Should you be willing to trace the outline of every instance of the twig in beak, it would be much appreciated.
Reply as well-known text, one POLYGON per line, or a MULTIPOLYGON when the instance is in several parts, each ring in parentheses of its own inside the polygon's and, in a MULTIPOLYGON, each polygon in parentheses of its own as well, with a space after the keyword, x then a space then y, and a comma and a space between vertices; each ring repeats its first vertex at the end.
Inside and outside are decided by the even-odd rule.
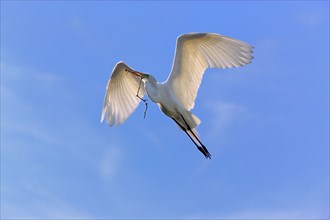
POLYGON ((142 81, 144 74, 130 69, 125 69, 125 71, 130 73, 134 74, 140 78, 139 86, 137 92, 136 97, 137 97, 142 101, 146 104, 145 105, 144 118, 146 118, 146 114, 148 109, 148 103, 147 101, 149 100, 141 98, 139 95, 139 93, 142 81))
POLYGON ((146 118, 146 114, 148 109, 148 102, 147 101, 149 100, 141 98, 139 95, 139 93, 142 81, 142 77, 140 77, 140 81, 138 89, 136 96, 137 97, 142 101, 145 103, 144 120, 146 118))

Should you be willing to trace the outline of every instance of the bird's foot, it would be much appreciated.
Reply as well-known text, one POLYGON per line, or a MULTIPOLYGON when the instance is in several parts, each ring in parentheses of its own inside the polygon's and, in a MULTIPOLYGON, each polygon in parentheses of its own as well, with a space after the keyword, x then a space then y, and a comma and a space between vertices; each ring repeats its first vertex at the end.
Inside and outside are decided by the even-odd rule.
POLYGON ((204 145, 203 147, 197 146, 198 150, 207 158, 205 159, 211 159, 211 155, 208 151, 204 145))

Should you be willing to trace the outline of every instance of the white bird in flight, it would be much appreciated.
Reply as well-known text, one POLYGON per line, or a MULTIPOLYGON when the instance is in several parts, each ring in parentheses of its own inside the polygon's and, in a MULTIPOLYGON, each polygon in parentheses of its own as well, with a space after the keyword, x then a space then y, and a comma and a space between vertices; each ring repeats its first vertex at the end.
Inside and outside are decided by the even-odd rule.
POLYGON ((154 76, 136 71, 123 62, 118 62, 115 66, 108 82, 102 110, 101 124, 105 118, 111 127, 116 123, 117 126, 123 123, 133 112, 137 107, 141 100, 145 102, 147 111, 147 105, 146 100, 142 98, 146 93, 151 100, 158 105, 160 109, 164 114, 172 119, 188 136, 200 151, 207 159, 211 159, 211 155, 200 139, 195 129, 201 122, 199 118, 192 114, 190 110, 193 109, 198 90, 204 73, 207 68, 227 68, 243 66, 250 63, 253 58, 252 53, 253 47, 246 43, 232 38, 212 33, 191 33, 182 35, 177 38, 175 56, 171 72, 166 81, 161 83, 157 82, 154 76))

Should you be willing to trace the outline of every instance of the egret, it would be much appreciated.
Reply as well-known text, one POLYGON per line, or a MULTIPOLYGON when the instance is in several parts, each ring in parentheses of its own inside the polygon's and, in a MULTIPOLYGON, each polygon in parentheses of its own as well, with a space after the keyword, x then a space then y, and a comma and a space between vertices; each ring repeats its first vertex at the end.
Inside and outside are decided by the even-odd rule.
POLYGON ((109 123, 111 127, 115 124, 120 125, 131 115, 141 101, 145 102, 147 111, 147 105, 146 100, 142 98, 146 93, 150 100, 158 105, 161 111, 175 122, 188 136, 201 153, 208 159, 211 159, 211 155, 205 146, 200 140, 196 128, 202 121, 190 111, 194 108, 195 101, 202 78, 207 68, 227 68, 243 66, 252 62, 253 47, 242 41, 221 35, 212 33, 190 33, 181 35, 177 38, 175 56, 170 74, 165 82, 157 82, 153 75, 136 71, 122 61, 117 63, 114 68, 108 82, 102 110, 101 124, 105 118, 107 123, 109 123))

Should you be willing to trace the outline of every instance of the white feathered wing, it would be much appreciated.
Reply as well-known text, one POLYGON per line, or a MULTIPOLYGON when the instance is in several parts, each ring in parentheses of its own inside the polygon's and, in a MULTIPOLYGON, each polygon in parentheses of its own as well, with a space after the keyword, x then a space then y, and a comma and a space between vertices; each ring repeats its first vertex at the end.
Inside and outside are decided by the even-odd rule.
POLYGON ((107 85, 102 111, 101 122, 106 118, 106 123, 110 123, 110 126, 122 124, 132 113, 137 107, 141 100, 137 97, 136 97, 138 89, 139 89, 139 96, 143 97, 145 93, 143 82, 141 82, 139 77, 125 71, 125 69, 131 69, 128 65, 123 62, 118 62, 115 66, 113 70, 107 85), (139 87, 140 83, 141 83, 140 90, 139 87))
POLYGON ((192 33, 188 34, 185 34, 178 37, 177 42, 175 56, 171 72, 166 82, 165 82, 181 102, 186 110, 191 110, 194 106, 195 99, 204 73, 207 68, 228 68, 242 66, 252 62, 250 61, 253 59, 252 52, 253 47, 244 42, 221 35, 209 33, 192 33))

